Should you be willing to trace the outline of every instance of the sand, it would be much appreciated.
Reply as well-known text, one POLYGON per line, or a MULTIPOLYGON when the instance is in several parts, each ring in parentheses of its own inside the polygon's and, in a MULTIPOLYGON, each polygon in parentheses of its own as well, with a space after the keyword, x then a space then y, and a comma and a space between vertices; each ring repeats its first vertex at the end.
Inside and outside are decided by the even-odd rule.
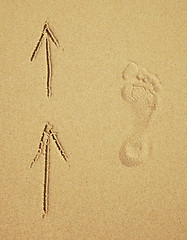
POLYGON ((44 240, 176 240, 185 240, 185 171, 187 155, 186 146, 187 135, 186 130, 187 109, 186 104, 186 46, 185 23, 186 1, 171 0, 159 1, 85 0, 41 1, 1 0, 0 29, 1 58, 0 89, 0 125, 1 129, 0 150, 0 238, 7 240, 19 239, 44 240), (58 41, 56 45, 45 29, 41 44, 34 59, 30 61, 46 22, 48 28, 58 41), (139 72, 126 71, 130 63, 135 65, 139 72), (67 163, 64 158, 57 141, 58 141, 67 157, 67 163), (39 157, 31 169, 30 166, 37 153, 39 157), (50 59, 46 61, 46 46, 50 59), (44 131, 45 123, 49 123, 48 130, 44 131), (43 130, 44 137, 40 146, 43 130), (47 184, 44 183, 45 176, 47 184))

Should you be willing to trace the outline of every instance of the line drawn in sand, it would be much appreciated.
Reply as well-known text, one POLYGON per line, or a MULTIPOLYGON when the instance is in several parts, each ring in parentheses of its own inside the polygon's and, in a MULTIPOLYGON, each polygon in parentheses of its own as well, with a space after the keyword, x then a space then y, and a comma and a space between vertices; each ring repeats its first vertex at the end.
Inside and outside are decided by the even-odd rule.
POLYGON ((50 162, 50 141, 51 137, 52 139, 55 143, 61 155, 66 162, 68 161, 68 157, 59 141, 57 137, 57 133, 54 132, 53 127, 53 126, 48 123, 46 123, 43 131, 42 134, 39 145, 37 153, 35 157, 31 163, 30 168, 32 168, 37 160, 39 159, 40 155, 44 155, 44 171, 43 190, 43 213, 42 217, 44 218, 48 211, 48 207, 49 203, 48 199, 49 197, 49 182, 50 162))
MULTIPOLYGON (((52 93, 51 81, 52 79, 52 66, 51 62, 50 45, 50 39, 57 48, 60 47, 58 40, 56 38, 50 29, 48 25, 48 22, 45 22, 41 35, 36 46, 33 51, 31 56, 30 61, 34 61, 33 60, 37 53, 42 43, 42 41, 45 37, 45 45, 46 57, 47 71, 46 75, 47 81, 47 97, 51 97, 52 93)), ((63 49, 62 49, 63 51, 65 50, 63 49)))
POLYGON ((120 157, 121 163, 129 167, 136 166, 144 162, 148 158, 149 150, 148 140, 147 136, 146 131, 153 116, 153 114, 156 110, 160 99, 160 95, 161 87, 159 79, 156 75, 151 73, 146 69, 139 66, 134 62, 130 62, 127 66, 123 72, 124 85, 121 91, 122 96, 124 100, 128 102, 136 115, 136 120, 133 133, 125 142, 122 146, 120 150, 120 157))

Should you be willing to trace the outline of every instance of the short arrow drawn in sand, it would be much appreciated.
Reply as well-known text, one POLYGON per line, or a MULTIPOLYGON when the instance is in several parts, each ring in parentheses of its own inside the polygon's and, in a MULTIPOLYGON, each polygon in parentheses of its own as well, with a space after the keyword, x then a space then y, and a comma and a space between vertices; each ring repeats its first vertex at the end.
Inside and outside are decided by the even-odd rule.
MULTIPOLYGON (((50 39, 56 47, 60 47, 58 41, 50 29, 47 22, 46 22, 43 27, 42 33, 31 56, 30 61, 34 61, 33 60, 37 53, 41 45, 43 39, 45 38, 46 57, 47 69, 47 75, 46 73, 47 81, 47 97, 51 97, 52 93, 51 85, 51 81, 52 75, 51 76, 52 70, 51 58, 50 51, 50 39)), ((64 50, 63 48, 62 50, 64 50)))
POLYGON ((43 195, 43 218, 44 218, 48 211, 48 205, 49 187, 49 178, 50 160, 50 137, 52 137, 52 141, 53 139, 64 160, 67 162, 68 157, 67 156, 57 137, 55 132, 53 130, 53 126, 48 123, 47 123, 44 128, 40 141, 37 153, 35 157, 31 163, 30 168, 32 168, 35 163, 39 158, 41 154, 44 155, 45 162, 44 173, 44 181, 43 186, 44 184, 43 195))

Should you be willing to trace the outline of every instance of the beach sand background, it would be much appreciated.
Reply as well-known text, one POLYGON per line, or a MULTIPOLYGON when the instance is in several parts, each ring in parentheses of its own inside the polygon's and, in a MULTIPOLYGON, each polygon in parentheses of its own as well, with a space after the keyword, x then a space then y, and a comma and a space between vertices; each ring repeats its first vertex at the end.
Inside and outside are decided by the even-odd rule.
POLYGON ((146 0, 136 1, 108 0, 82 1, 78 0, 46 1, 1 0, 0 29, 1 34, 0 43, 1 47, 0 100, 1 115, 0 120, 1 133, 0 148, 0 238, 4 240, 22 239, 41 240, 151 240, 185 240, 185 162, 187 158, 186 145, 186 119, 187 115, 186 100, 186 36, 185 32, 186 16, 186 1, 170 0, 160 1, 146 0), (162 85, 161 102, 148 129, 151 146, 151 155, 147 161, 137 167, 127 167, 121 164, 119 157, 119 151, 126 138, 133 131, 136 116, 129 105, 121 96, 121 89, 123 85, 122 73, 129 61, 134 61, 158 75, 162 85), (44 160, 42 156, 31 170, 29 167, 36 153, 45 122, 50 122, 58 134, 59 140, 68 154, 70 167, 65 163, 53 142, 51 142, 50 164, 49 213, 42 219, 42 205, 44 160), (49 26, 59 41, 61 47, 57 48, 51 43, 52 79, 52 98, 46 98, 46 73, 45 44, 43 43, 33 62, 28 61, 41 33, 45 21, 49 21, 49 26))

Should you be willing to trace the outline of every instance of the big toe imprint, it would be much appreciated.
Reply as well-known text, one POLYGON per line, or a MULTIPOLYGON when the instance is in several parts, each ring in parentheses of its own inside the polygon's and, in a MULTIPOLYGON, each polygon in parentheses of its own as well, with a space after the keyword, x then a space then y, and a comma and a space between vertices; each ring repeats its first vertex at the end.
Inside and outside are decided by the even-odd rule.
POLYGON ((127 81, 129 81, 129 80, 137 77, 138 75, 138 67, 136 63, 132 62, 130 62, 126 67, 123 72, 123 79, 127 81))

